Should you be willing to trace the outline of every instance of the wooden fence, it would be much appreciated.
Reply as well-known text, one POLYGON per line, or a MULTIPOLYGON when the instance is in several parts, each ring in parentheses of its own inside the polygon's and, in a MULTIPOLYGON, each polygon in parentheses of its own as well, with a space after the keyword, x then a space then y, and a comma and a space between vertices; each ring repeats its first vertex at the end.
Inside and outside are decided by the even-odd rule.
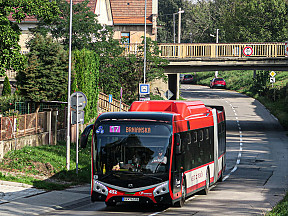
POLYGON ((54 111, 48 111, 36 113, 5 117, 0 117, 0 141, 5 140, 27 136, 47 132, 52 133, 55 127, 57 123, 57 130, 65 129, 67 127, 66 125, 67 113, 66 108, 62 110, 54 111))
POLYGON ((117 112, 122 111, 127 112, 129 110, 129 106, 123 103, 122 103, 118 100, 112 98, 111 104, 109 101, 109 96, 105 94, 100 92, 99 94, 98 107, 98 113, 107 112, 117 112))

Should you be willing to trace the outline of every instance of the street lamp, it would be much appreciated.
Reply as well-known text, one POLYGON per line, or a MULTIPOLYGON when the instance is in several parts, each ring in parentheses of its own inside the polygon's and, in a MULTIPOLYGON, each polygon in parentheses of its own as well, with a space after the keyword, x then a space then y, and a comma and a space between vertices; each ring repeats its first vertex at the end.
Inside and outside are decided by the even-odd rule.
MULTIPOLYGON (((219 36, 218 38, 219 33, 219 29, 216 29, 216 36, 212 34, 209 35, 212 37, 216 37, 216 44, 218 44, 219 39, 218 41, 219 36)), ((216 45, 216 57, 218 57, 218 45, 216 45)), ((217 79, 218 75, 218 71, 215 71, 215 76, 217 79)))
POLYGON ((181 14, 185 12, 184 11, 183 9, 182 11, 180 7, 179 10, 177 13, 173 13, 173 39, 174 43, 176 43, 175 40, 175 15, 178 14, 179 14, 178 27, 178 43, 180 43, 181 27, 181 14))
MULTIPOLYGON (((216 42, 218 45, 218 41, 219 29, 216 29, 216 36, 212 34, 209 35, 212 37, 216 37, 216 42)), ((216 58, 218 55, 218 49, 217 49, 216 50, 216 58)), ((217 47, 216 45, 216 49, 217 47)))
POLYGON ((70 170, 70 127, 71 119, 70 114, 71 98, 70 94, 71 88, 71 77, 72 53, 72 48, 71 50, 72 44, 72 17, 73 12, 72 7, 73 3, 72 0, 70 0, 70 14, 69 33, 69 57, 68 76, 68 94, 67 98, 68 102, 67 113, 67 131, 66 150, 66 166, 67 170, 70 170))

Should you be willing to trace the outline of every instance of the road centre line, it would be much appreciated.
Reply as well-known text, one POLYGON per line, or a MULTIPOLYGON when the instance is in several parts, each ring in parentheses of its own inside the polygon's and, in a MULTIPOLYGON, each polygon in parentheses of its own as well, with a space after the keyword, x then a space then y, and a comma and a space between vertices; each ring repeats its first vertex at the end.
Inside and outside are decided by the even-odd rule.
POLYGON ((243 144, 242 141, 243 141, 242 137, 243 137, 242 133, 242 129, 240 125, 240 123, 237 116, 238 116, 238 115, 235 109, 231 103, 229 104, 229 102, 225 100, 226 103, 228 103, 233 111, 234 113, 238 128, 239 132, 239 138, 240 136, 239 143, 239 150, 235 166, 233 168, 230 173, 223 178, 223 182, 224 181, 230 177, 230 175, 236 171, 241 161, 242 151, 243 147, 242 149, 243 144))

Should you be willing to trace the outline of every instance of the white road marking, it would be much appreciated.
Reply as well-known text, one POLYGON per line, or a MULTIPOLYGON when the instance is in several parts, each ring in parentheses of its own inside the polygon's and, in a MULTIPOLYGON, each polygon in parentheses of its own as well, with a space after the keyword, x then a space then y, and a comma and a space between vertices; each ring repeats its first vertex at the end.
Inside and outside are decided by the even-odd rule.
MULTIPOLYGON (((243 137, 242 133, 242 129, 240 124, 240 120, 239 122, 237 115, 238 117, 238 115, 232 104, 231 103, 229 104, 233 111, 235 115, 235 117, 237 124, 238 127, 240 140, 239 141, 239 150, 238 155, 235 166, 233 168, 229 174, 225 176, 224 175, 223 181, 224 181, 230 177, 230 175, 236 171, 241 161, 242 151, 243 147, 242 149, 243 144, 242 141, 243 141, 242 137, 243 137)), ((228 103, 230 102, 226 101, 224 101, 228 103)))

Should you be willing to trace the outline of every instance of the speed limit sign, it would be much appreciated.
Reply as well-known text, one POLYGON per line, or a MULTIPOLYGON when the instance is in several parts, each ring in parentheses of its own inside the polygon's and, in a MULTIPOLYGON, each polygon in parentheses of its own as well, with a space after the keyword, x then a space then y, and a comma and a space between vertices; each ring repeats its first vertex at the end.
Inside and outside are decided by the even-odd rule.
POLYGON ((246 46, 243 50, 243 54, 246 56, 251 56, 253 54, 253 50, 252 47, 248 46, 246 46))

